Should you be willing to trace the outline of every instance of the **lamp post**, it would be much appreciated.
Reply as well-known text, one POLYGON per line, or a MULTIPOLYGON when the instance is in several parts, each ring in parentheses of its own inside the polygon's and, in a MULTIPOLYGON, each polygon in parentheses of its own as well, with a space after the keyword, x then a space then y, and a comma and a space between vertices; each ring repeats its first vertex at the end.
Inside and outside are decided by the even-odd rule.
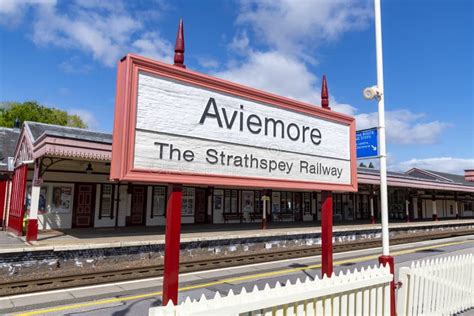
MULTIPOLYGON (((375 87, 366 88, 364 91, 364 96, 367 100, 376 98, 378 102, 378 125, 380 169, 380 187, 381 209, 382 239, 382 254, 379 258, 379 263, 389 265, 391 273, 394 274, 394 259, 390 256, 389 247, 388 207, 387 184, 386 140, 385 131, 384 89, 382 46, 381 11, 381 0, 374 0, 376 55, 377 83, 375 87)), ((395 284, 393 280, 391 283, 391 315, 395 316, 395 284)))

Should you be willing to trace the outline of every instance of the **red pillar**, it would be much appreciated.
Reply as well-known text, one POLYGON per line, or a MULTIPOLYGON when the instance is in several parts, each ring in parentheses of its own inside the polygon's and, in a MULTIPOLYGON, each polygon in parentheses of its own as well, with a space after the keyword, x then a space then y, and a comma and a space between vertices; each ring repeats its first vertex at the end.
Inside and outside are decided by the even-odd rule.
POLYGON ((165 248, 164 263, 162 302, 165 306, 171 299, 176 306, 178 300, 179 268, 180 240, 181 212, 182 200, 182 186, 178 184, 172 184, 168 200, 166 218, 165 248))
MULTIPOLYGON (((393 279, 390 285, 390 302, 391 316, 396 316, 395 294, 395 282, 393 279)), ((383 256, 383 255, 379 257, 379 263, 384 265, 388 264, 390 268, 390 272, 395 278, 394 267, 394 260, 392 256, 383 256)))
POLYGON ((15 169, 13 174, 11 194, 9 210, 8 217, 8 229, 14 233, 18 236, 23 236, 23 222, 25 210, 24 209, 26 186, 28 167, 28 165, 24 164, 15 169))
POLYGON ((321 231, 322 253, 322 266, 321 275, 324 276, 325 274, 330 277, 333 271, 333 205, 333 201, 332 192, 328 191, 322 191, 322 200, 321 223, 321 231))
POLYGON ((3 226, 4 215, 4 211, 6 207, 7 195, 7 191, 8 181, 6 180, 0 180, 0 228, 4 227, 3 226))

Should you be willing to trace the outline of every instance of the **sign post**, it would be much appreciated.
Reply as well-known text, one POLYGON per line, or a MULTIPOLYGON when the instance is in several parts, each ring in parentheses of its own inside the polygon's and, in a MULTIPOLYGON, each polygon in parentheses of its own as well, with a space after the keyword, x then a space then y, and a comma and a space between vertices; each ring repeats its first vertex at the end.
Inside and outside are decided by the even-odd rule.
POLYGON ((179 266, 180 244, 181 213, 182 201, 182 186, 174 184, 170 186, 170 192, 168 198, 166 218, 165 247, 163 281, 163 287, 162 304, 167 305, 170 300, 176 305, 178 304, 179 266))
MULTIPOLYGON (((184 64, 184 44, 182 26, 180 22, 175 51, 175 65, 170 65, 139 56, 129 54, 118 63, 117 85, 110 179, 118 181, 167 184, 171 187, 166 218, 165 264, 163 304, 177 300, 181 211, 181 188, 185 185, 208 187, 243 187, 255 189, 294 189, 304 191, 324 191, 324 243, 329 245, 324 253, 325 263, 324 268, 329 276, 332 270, 332 191, 357 192, 357 181, 355 135, 355 118, 329 110, 326 81, 323 79, 322 102, 323 108, 282 97, 185 69, 184 64), (268 147, 279 149, 276 153, 268 147)), ((266 219, 267 201, 262 219, 266 219)), ((219 212, 213 216, 219 220, 219 212)))
MULTIPOLYGON (((389 265, 391 273, 394 274, 394 260, 389 251, 389 238, 388 215, 387 179, 386 145, 385 128, 384 90, 383 66, 382 47, 381 9, 380 0, 374 0, 375 22, 376 48, 377 79, 378 101, 379 140, 380 154, 380 186, 381 208, 382 238, 382 256, 379 257, 379 263, 389 265)), ((395 305, 395 282, 391 281, 391 315, 396 316, 395 305)))
MULTIPOLYGON (((321 255, 322 261, 321 276, 327 275, 325 276, 331 277, 333 272, 333 199, 331 191, 322 191, 321 194, 322 199, 321 220, 321 255)), ((321 104, 324 109, 331 110, 329 106, 329 97, 327 85, 326 76, 323 74, 321 93, 321 104)))
MULTIPOLYGON (((162 305, 166 306, 170 300, 174 305, 178 304, 179 270, 180 244, 181 215, 182 211, 182 184, 172 184, 170 187, 167 206, 165 234, 165 249, 164 260, 162 305)), ((184 36, 183 21, 180 19, 176 40, 174 60, 174 66, 185 68, 184 61, 184 36)))

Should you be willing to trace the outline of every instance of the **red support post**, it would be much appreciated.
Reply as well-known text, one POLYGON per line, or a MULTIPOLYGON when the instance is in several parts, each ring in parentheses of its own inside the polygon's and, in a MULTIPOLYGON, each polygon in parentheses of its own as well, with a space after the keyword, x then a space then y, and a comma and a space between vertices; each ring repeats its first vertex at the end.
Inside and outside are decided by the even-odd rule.
MULTIPOLYGON (((391 311, 390 315, 392 316, 396 316, 395 294, 395 282, 396 281, 392 280, 390 286, 390 307, 391 311)), ((383 255, 379 257, 379 263, 383 265, 389 264, 390 272, 395 278, 394 267, 394 260, 392 256, 383 256, 383 255)))
POLYGON ((182 185, 178 184, 172 184, 168 198, 168 201, 166 215, 165 250, 164 261, 163 286, 162 304, 165 306, 171 300, 176 305, 178 301, 179 269, 180 241, 181 216, 182 200, 182 185))
MULTIPOLYGON (((321 229, 322 256, 322 265, 321 274, 322 276, 327 275, 329 278, 333 272, 333 203, 332 192, 328 191, 322 191, 321 229)), ((326 77, 324 74, 322 78, 321 99, 321 105, 323 109, 330 110, 329 101, 329 96, 326 77)))
POLYGON ((30 242, 33 241, 37 241, 38 235, 38 224, 37 219, 28 219, 28 223, 26 231, 26 241, 30 242))
POLYGON ((7 194, 8 180, 0 180, 0 228, 4 227, 3 226, 4 216, 6 205, 7 198, 7 194))
POLYGON ((322 260, 322 265, 321 276, 327 275, 329 278, 333 272, 333 199, 331 191, 322 191, 322 201, 321 222, 321 226, 322 260))
MULTIPOLYGON (((166 306, 171 299, 176 306, 178 303, 179 269, 180 241, 181 218, 182 208, 182 184, 170 184, 166 214, 165 243, 164 269, 163 274, 163 285, 162 304, 166 306)), ((184 53, 185 49, 184 42, 184 31, 183 20, 180 18, 175 46, 174 66, 185 68, 184 61, 184 53)))

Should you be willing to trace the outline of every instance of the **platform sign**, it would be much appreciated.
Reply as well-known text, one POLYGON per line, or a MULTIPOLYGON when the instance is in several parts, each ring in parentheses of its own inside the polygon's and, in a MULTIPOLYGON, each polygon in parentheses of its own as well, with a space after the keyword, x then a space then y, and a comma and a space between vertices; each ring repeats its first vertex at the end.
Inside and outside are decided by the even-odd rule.
POLYGON ((119 63, 112 157, 111 178, 117 180, 191 184, 196 185, 226 185, 252 187, 356 191, 355 121, 353 117, 274 95, 134 55, 129 55, 119 63))
POLYGON ((356 132, 356 138, 357 158, 363 158, 374 157, 378 156, 378 132, 377 128, 370 128, 372 129, 361 130, 356 132))

